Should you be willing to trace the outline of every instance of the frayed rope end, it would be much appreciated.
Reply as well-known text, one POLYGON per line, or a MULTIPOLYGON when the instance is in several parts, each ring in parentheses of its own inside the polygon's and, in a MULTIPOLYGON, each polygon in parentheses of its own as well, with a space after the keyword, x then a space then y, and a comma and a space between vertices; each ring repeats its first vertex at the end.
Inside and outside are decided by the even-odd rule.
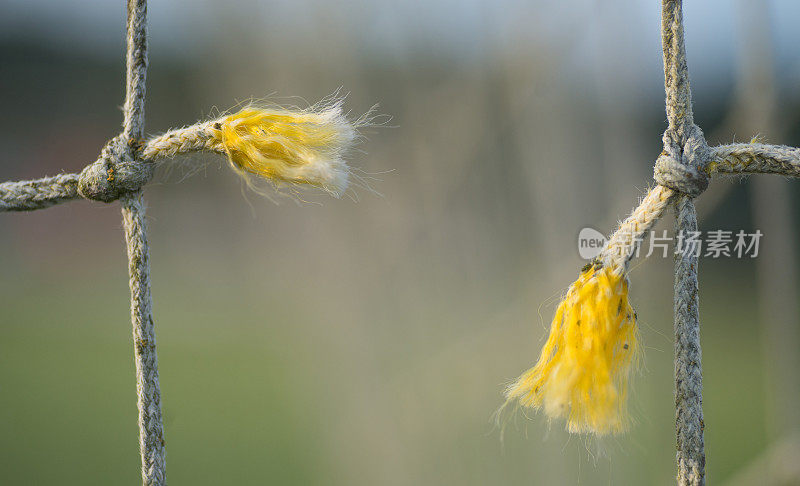
POLYGON ((370 125, 371 118, 369 113, 355 120, 350 120, 342 110, 343 98, 333 97, 309 108, 295 110, 249 105, 232 114, 220 118, 210 125, 214 138, 220 149, 226 153, 233 168, 242 175, 254 175, 278 184, 286 183, 315 186, 338 198, 345 193, 350 177, 350 170, 345 159, 359 137, 359 128, 370 125))
POLYGON ((638 361, 638 332, 635 313, 628 300, 628 283, 622 271, 595 264, 586 267, 559 305, 551 325, 550 333, 536 365, 518 378, 506 391, 507 403, 516 399, 521 406, 544 410, 549 418, 565 418, 568 430, 573 433, 593 433, 599 436, 624 432, 629 428, 630 420, 627 410, 628 383, 632 366, 638 361))

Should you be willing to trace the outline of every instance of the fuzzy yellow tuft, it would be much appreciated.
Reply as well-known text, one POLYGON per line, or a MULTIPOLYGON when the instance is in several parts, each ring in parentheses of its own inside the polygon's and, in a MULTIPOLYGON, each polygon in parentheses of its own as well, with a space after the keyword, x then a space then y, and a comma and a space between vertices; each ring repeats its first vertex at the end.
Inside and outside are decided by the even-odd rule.
POLYGON ((572 284, 556 311, 547 341, 542 350, 538 363, 507 388, 506 395, 508 400, 518 399, 521 405, 538 409, 542 408, 550 418, 566 418, 568 430, 575 433, 591 432, 600 435, 625 431, 628 427, 627 399, 629 375, 638 353, 638 333, 635 314, 628 300, 628 283, 622 272, 595 264, 584 269, 577 281, 572 284))
POLYGON ((279 108, 264 108, 250 105, 213 123, 211 129, 215 139, 219 142, 234 168, 243 173, 255 175, 277 183, 302 184, 321 188, 339 198, 346 190, 350 172, 344 157, 358 136, 358 126, 364 119, 352 123, 342 111, 342 99, 335 100, 303 110, 291 110, 279 108))

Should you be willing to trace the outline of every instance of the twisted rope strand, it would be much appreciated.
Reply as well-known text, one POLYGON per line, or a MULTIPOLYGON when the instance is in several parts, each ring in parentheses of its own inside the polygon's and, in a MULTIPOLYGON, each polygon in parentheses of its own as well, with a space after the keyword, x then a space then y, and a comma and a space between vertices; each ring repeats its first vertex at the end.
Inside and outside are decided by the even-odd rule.
MULTIPOLYGON (((677 482, 679 486, 697 486, 705 484, 704 424, 702 406, 702 380, 699 320, 699 296, 697 270, 698 266, 698 256, 693 252, 686 251, 675 253, 675 270, 674 293, 675 370, 676 438, 678 473, 677 482)), ((676 234, 690 234, 697 231, 697 223, 695 207, 690 196, 680 195, 676 201, 676 234)))
POLYGON ((142 466, 143 485, 165 485, 165 453, 160 396, 158 366, 150 284, 149 248, 146 234, 145 209, 141 191, 122 197, 122 211, 129 265, 129 282, 131 294, 131 317, 133 325, 133 335, 136 371, 139 438, 142 466))
POLYGON ((27 181, 9 182, 0 183, 0 212, 9 211, 28 211, 46 208, 64 202, 80 198, 77 190, 78 184, 78 174, 61 174, 56 176, 27 181))
POLYGON ((684 39, 682 5, 682 0, 662 0, 662 21, 661 26, 666 99, 666 109, 670 132, 674 131, 678 137, 685 140, 688 135, 688 127, 694 124, 692 109, 691 93, 686 58, 684 39))
POLYGON ((734 144, 717 146, 712 149, 712 157, 709 167, 711 172, 730 175, 754 173, 770 173, 793 177, 800 177, 800 148, 777 145, 769 145, 757 143, 749 144, 734 144))
MULTIPOLYGON (((144 486, 160 486, 166 484, 165 471, 165 447, 161 409, 155 334, 152 310, 149 252, 145 221, 145 209, 141 189, 120 198, 128 254, 129 282, 131 293, 131 316, 133 332, 136 372, 139 438, 142 480, 144 486)), ((146 19, 147 7, 146 0, 128 0, 127 43, 127 81, 123 131, 135 161, 139 156, 135 149, 143 134, 145 93, 147 62, 146 19)))
POLYGON ((643 236, 654 226, 661 217, 675 194, 673 190, 657 184, 633 211, 630 216, 623 221, 609 238, 607 245, 598 258, 605 264, 615 268, 627 270, 629 263, 642 241, 643 236))
POLYGON ((147 30, 146 26, 147 6, 146 0, 127 0, 127 43, 126 66, 126 96, 123 109, 124 114, 123 133, 129 142, 141 139, 143 135, 144 125, 144 112, 146 85, 146 75, 148 63, 147 52, 147 30))
MULTIPOLYGON (((701 403, 702 385, 700 358, 697 259, 691 252, 681 252, 675 259, 674 307, 675 349, 675 375, 677 458, 678 469, 677 480, 679 485, 701 486, 705 484, 705 458, 703 434, 704 428, 701 403)), ((691 92, 685 53, 682 7, 682 0, 662 0, 662 40, 665 77, 666 109, 669 125, 664 135, 665 151, 669 152, 668 141, 680 147, 681 160, 698 165, 704 161, 691 159, 697 156, 705 156, 707 149, 701 130, 694 125, 691 104, 691 92), (692 151, 688 154, 684 148, 692 151)), ((682 194, 676 201, 676 230, 685 232, 697 230, 696 211, 691 197, 682 194)))
POLYGON ((171 130, 159 136, 149 139, 142 150, 142 156, 143 160, 155 161, 156 159, 173 157, 177 155, 206 150, 225 153, 218 138, 214 136, 213 127, 215 121, 198 123, 184 128, 171 130))
MULTIPOLYGON (((709 174, 740 175, 761 173, 781 175, 787 177, 800 177, 800 148, 755 143, 721 145, 711 148, 710 157, 707 168, 709 174)), ((0 183, 0 212, 37 210, 81 198, 77 191, 78 174, 69 173, 33 180, 0 183)), ((663 186, 655 186, 626 220, 622 222, 610 238, 609 249, 602 254, 607 261, 627 265, 639 244, 637 239, 650 230, 664 212, 664 203, 675 192, 663 186), (610 255, 624 255, 624 258, 613 259, 610 255)), ((148 140, 142 149, 141 160, 150 162, 199 151, 211 151, 224 154, 224 149, 214 137, 212 133, 213 122, 202 122, 187 127, 172 130, 148 140)))

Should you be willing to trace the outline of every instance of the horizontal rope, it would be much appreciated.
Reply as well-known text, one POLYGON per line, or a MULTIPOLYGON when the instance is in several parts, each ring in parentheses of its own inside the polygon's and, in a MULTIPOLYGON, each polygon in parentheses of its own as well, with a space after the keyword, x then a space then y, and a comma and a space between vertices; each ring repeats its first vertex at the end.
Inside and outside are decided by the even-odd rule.
POLYGON ((150 139, 146 142, 141 155, 143 159, 152 161, 163 158, 168 158, 197 151, 208 150, 220 153, 225 153, 217 136, 215 138, 214 129, 219 130, 219 123, 215 121, 198 123, 187 127, 171 130, 163 134, 150 139))
MULTIPOLYGON (((705 170, 710 175, 739 175, 760 173, 775 174, 790 177, 800 177, 800 148, 756 143, 722 145, 711 148, 705 170)), ((83 197, 77 192, 79 174, 62 174, 56 176, 33 180, 0 183, 0 211, 24 211, 41 209, 83 197)), ((161 135, 150 138, 143 146, 140 160, 146 163, 153 163, 159 160, 200 151, 208 151, 224 155, 225 151, 213 134, 215 120, 169 131, 161 135)), ((672 196, 675 191, 663 192, 666 187, 656 186, 609 239, 609 251, 619 252, 622 258, 612 258, 604 253, 602 260, 626 267, 636 248, 631 246, 632 238, 639 237, 648 231, 662 215, 667 203, 665 198, 672 196), (620 232, 632 235, 622 239, 620 232), (652 193, 662 187, 657 194, 652 193)))
POLYGON ((800 177, 800 148, 778 145, 771 145, 756 143, 736 144, 723 145, 712 148, 711 153, 711 161, 708 166, 710 173, 728 174, 732 175, 754 173, 767 173, 778 174, 791 177, 800 177))
MULTIPOLYGON (((128 168, 137 174, 142 171, 134 170, 143 163, 152 163, 157 159, 173 157, 177 155, 204 150, 209 150, 219 153, 224 153, 224 149, 212 147, 209 131, 214 122, 203 122, 182 129, 172 130, 147 141, 141 153, 140 162, 133 162, 126 164, 113 166, 117 172, 113 173, 104 153, 108 152, 108 149, 118 137, 105 147, 99 160, 82 171, 98 176, 91 179, 102 182, 115 177, 125 180, 126 174, 119 171, 128 168), (97 162, 105 162, 104 165, 97 162)), ((64 202, 85 198, 78 190, 81 174, 70 173, 38 179, 0 183, 0 212, 17 211, 29 211, 47 208, 64 202)))
MULTIPOLYGON (((709 160, 704 168, 709 175, 717 174, 722 175, 773 174, 791 177, 800 177, 800 148, 778 145, 751 143, 722 145, 710 149, 709 160)), ((678 192, 658 184, 648 193, 627 219, 621 222, 609 239, 606 247, 597 258, 605 264, 626 270, 644 235, 657 223, 672 198, 678 192)))
POLYGON ((78 191, 78 174, 60 174, 60 175, 33 180, 0 183, 0 212, 7 211, 26 211, 46 208, 64 202, 80 198, 78 191))

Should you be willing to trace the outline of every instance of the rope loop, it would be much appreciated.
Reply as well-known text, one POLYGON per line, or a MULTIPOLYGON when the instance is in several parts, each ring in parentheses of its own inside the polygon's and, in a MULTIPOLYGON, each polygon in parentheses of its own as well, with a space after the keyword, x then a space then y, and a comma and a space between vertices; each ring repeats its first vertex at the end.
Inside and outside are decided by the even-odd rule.
POLYGON ((684 129, 684 137, 680 137, 676 132, 670 128, 664 134, 662 138, 664 149, 657 160, 654 169, 654 178, 657 183, 678 192, 692 197, 696 197, 707 189, 709 182, 709 176, 706 171, 706 167, 711 157, 711 150, 707 144, 701 129, 696 125, 692 124, 684 129), (680 143, 682 139, 686 139, 684 143, 680 143))
POLYGON ((125 194, 137 191, 152 179, 155 164, 142 160, 139 156, 143 144, 137 140, 128 138, 121 134, 109 141, 102 150, 98 159, 83 169, 79 176, 78 191, 84 198, 106 202, 111 202, 118 199, 125 194))

